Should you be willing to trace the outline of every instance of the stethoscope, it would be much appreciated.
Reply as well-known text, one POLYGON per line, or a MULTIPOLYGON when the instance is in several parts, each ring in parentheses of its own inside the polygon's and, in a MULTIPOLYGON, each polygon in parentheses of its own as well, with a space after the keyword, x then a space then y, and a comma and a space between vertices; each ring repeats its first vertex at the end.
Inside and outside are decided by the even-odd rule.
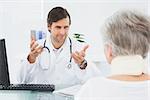
MULTIPOLYGON (((67 37, 69 38, 70 46, 70 57, 69 62, 67 66, 68 70, 69 69, 73 66, 71 65, 72 59, 72 55, 71 57, 72 51, 72 42, 70 38, 71 37, 67 37)), ((44 42, 43 48, 44 50, 45 48, 50 55, 50 50, 46 45, 46 41, 47 43, 46 39, 44 42)))

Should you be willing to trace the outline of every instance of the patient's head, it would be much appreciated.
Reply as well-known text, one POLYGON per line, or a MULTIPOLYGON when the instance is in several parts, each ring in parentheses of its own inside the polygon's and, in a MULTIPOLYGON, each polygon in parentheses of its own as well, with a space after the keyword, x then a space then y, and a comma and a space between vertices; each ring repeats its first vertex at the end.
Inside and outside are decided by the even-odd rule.
POLYGON ((149 17, 138 12, 134 11, 122 11, 114 14, 111 18, 107 20, 105 28, 104 36, 105 50, 105 54, 107 59, 110 64, 112 60, 112 59, 117 56, 135 55, 140 55, 144 58, 146 57, 149 49, 150 39, 150 21, 149 17))

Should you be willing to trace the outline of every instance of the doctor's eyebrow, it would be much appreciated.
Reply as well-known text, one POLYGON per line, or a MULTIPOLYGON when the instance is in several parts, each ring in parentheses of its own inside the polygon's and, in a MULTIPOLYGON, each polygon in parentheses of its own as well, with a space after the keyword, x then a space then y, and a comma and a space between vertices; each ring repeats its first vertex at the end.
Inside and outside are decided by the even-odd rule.
POLYGON ((61 26, 56 26, 56 28, 61 29, 61 26))
POLYGON ((56 26, 56 28, 61 29, 62 28, 67 29, 65 28, 69 28, 69 26, 63 26, 65 27, 61 26, 56 26))
POLYGON ((68 28, 70 26, 64 26, 64 28, 68 28))

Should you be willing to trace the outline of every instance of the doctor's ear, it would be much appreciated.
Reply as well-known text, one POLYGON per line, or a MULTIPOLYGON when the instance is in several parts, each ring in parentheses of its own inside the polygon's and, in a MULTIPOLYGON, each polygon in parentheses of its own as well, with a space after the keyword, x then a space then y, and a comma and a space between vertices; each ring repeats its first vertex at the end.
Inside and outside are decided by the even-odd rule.
POLYGON ((47 30, 50 32, 51 34, 51 30, 47 30))
POLYGON ((47 24, 48 29, 50 27, 52 26, 49 24, 47 24))
POLYGON ((113 58, 112 50, 112 46, 108 44, 106 44, 105 47, 104 51, 105 53, 106 58, 108 63, 111 64, 111 62, 113 58))
POLYGON ((48 24, 47 23, 48 30, 51 34, 51 26, 52 25, 48 24))

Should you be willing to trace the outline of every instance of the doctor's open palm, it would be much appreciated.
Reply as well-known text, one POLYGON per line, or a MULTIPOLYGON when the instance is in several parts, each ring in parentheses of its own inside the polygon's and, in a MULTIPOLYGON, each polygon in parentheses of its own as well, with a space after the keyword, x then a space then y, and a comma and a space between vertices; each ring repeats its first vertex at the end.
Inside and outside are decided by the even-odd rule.
POLYGON ((77 63, 79 65, 83 64, 82 63, 85 59, 85 54, 87 53, 85 53, 89 46, 90 45, 86 45, 86 47, 85 45, 81 51, 74 51, 76 52, 72 53, 72 56, 76 64, 77 63))
POLYGON ((43 47, 38 44, 35 39, 36 38, 31 38, 30 48, 30 52, 28 56, 28 58, 27 58, 30 63, 34 63, 35 62, 38 55, 42 52, 43 48, 43 47))

